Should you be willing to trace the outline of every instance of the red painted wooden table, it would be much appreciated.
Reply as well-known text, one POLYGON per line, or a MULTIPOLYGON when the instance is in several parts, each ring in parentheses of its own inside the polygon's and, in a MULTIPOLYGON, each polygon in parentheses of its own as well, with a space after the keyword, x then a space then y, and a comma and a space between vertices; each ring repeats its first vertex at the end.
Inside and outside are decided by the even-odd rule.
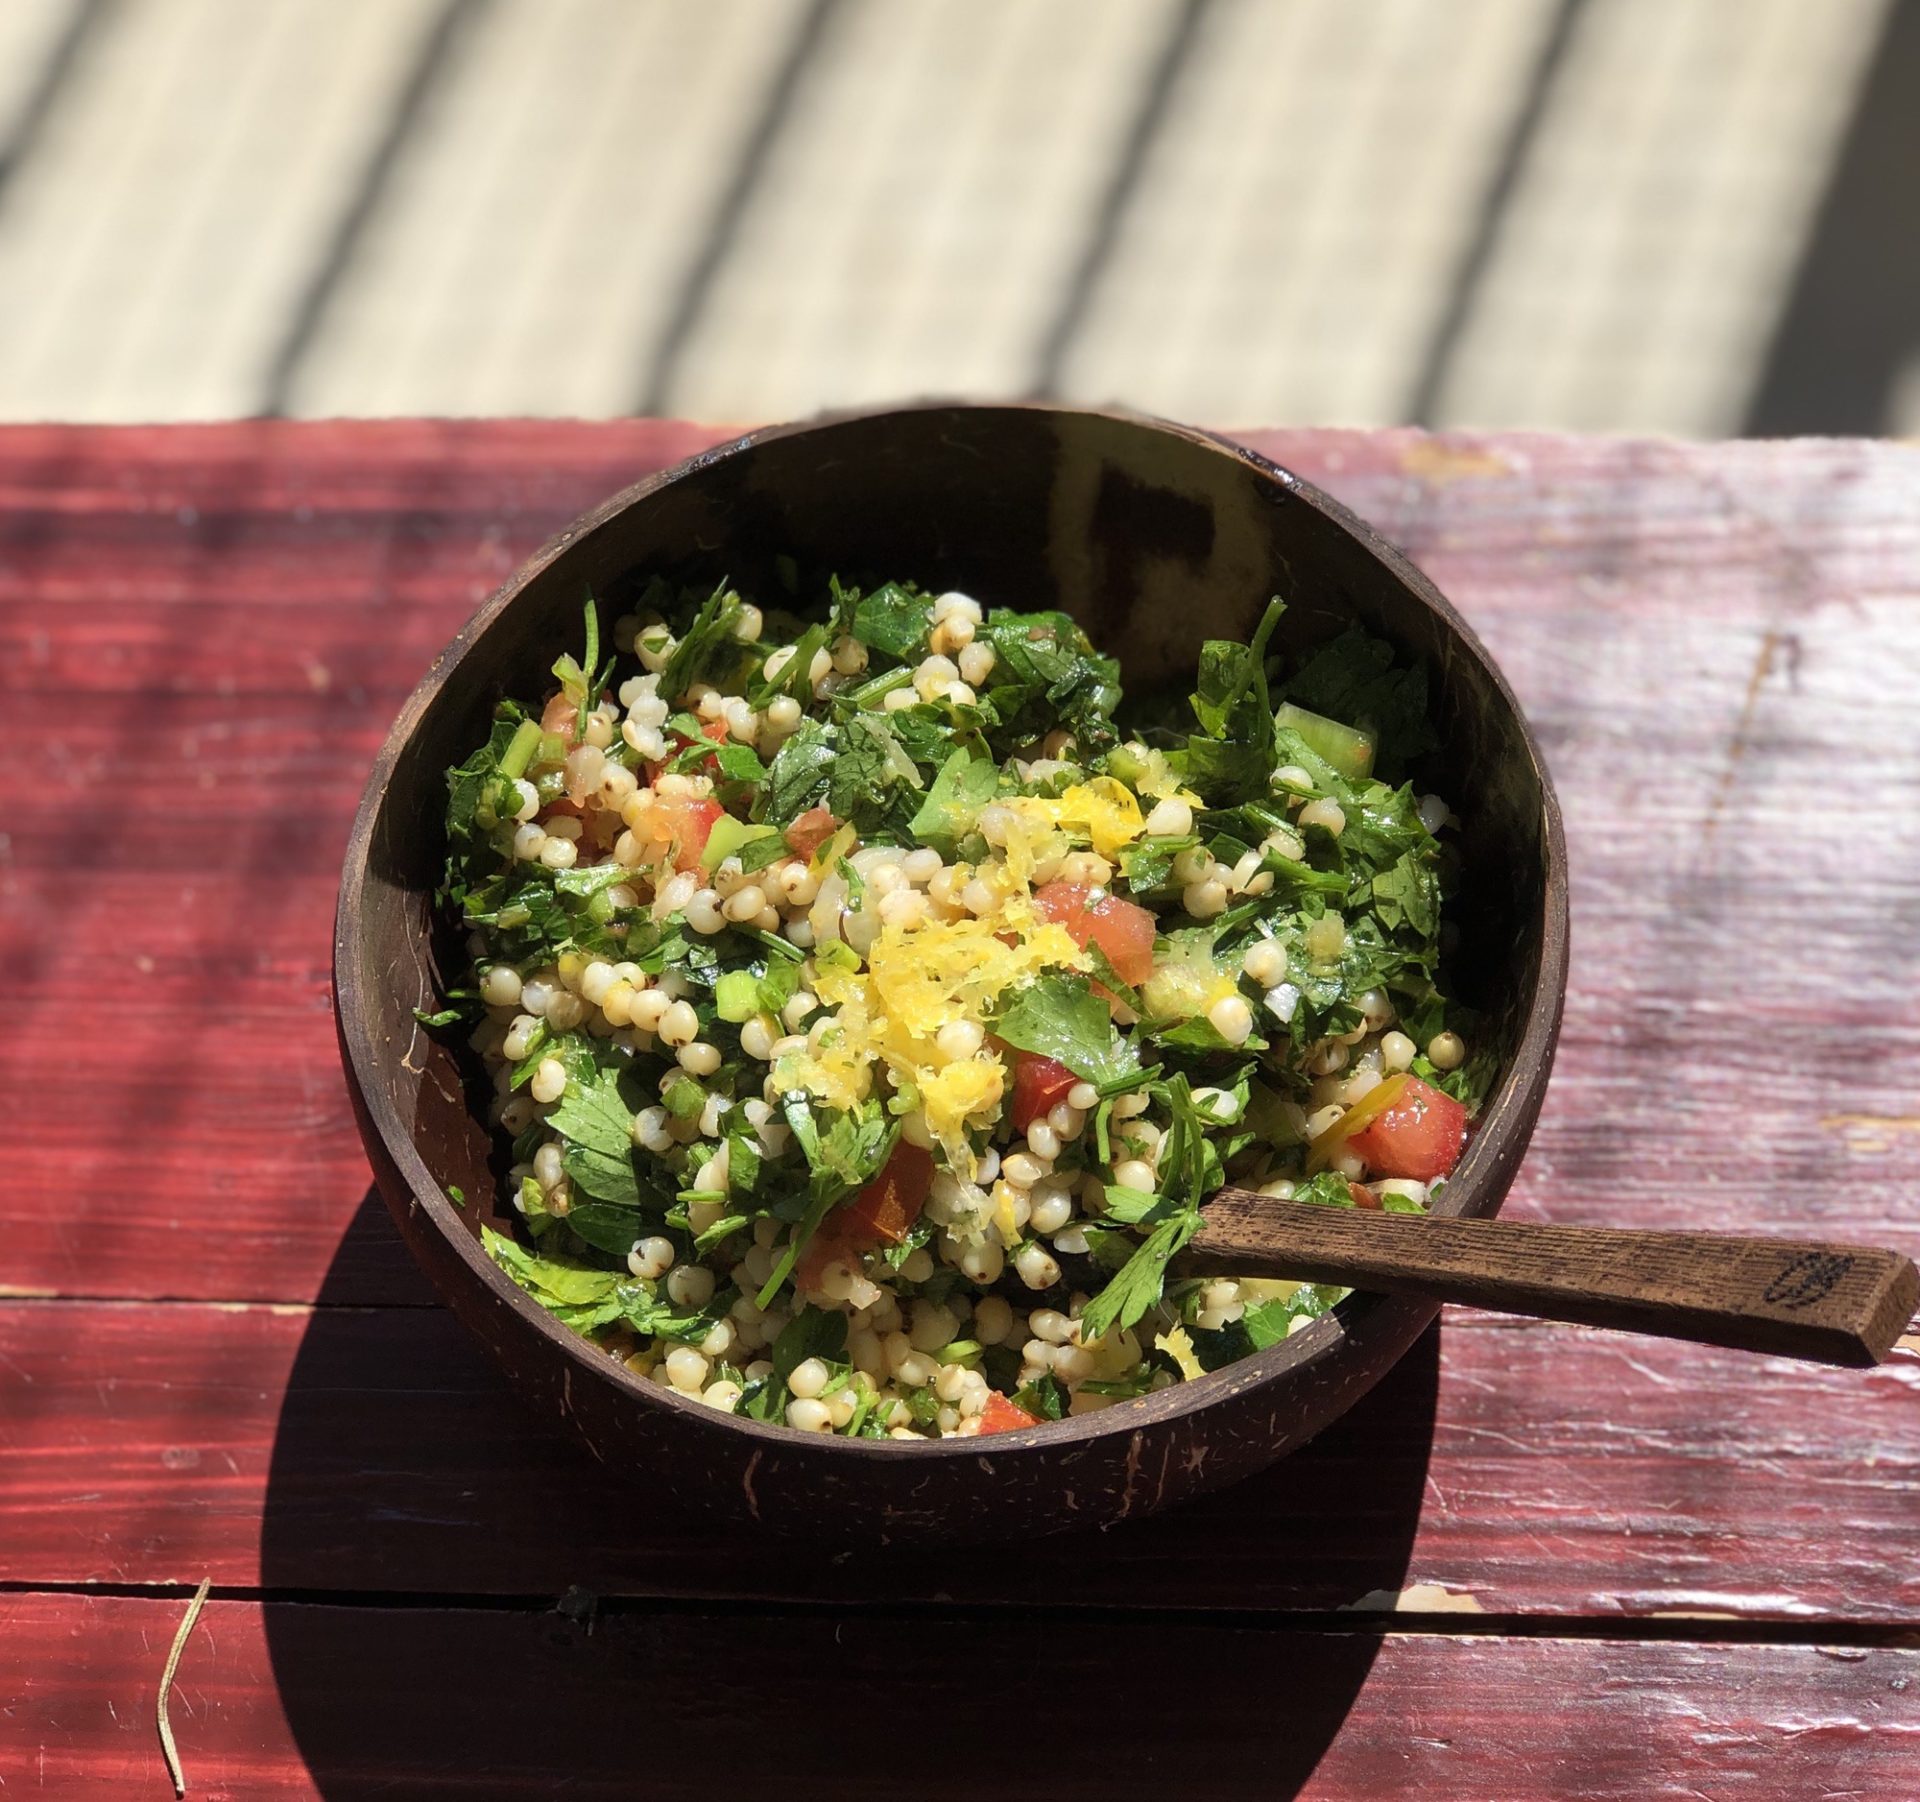
MULTIPOLYGON (((350 811, 384 727, 435 650, 523 554, 583 506, 713 436, 690 426, 502 423, 0 431, 0 709, 10 772, 0 799, 0 1066, 11 1150, 0 1187, 0 1794, 166 1796, 153 1713, 164 1656, 195 1585, 214 1588, 178 1666, 171 1714, 195 1797, 470 1794, 1130 1797, 1151 1792, 1447 1799, 1920 1797, 1920 1355, 1862 1375, 1451 1312, 1374 1397, 1269 1476, 1164 1518, 1020 1549, 820 1560, 663 1517, 517 1408, 415 1274, 369 1188, 333 1053, 326 968, 335 874, 350 811)), ((1576 956, 1559 1072, 1511 1211, 1570 1221, 1791 1230, 1920 1247, 1920 453, 1844 442, 1723 446, 1313 433, 1252 436, 1405 544, 1486 636, 1540 727, 1568 811, 1576 956)))

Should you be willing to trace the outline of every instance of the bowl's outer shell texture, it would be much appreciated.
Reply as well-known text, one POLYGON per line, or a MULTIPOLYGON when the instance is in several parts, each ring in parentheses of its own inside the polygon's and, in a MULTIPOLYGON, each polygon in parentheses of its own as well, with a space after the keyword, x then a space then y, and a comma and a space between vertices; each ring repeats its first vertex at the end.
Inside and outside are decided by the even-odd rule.
POLYGON ((1508 1188, 1538 1113, 1558 1025, 1566 965, 1564 858, 1557 811, 1541 761, 1512 695, 1471 632, 1420 573, 1331 500, 1263 459, 1194 431, 1131 417, 1020 406, 930 405, 766 430, 706 454, 620 494, 548 545, 473 619, 412 696, 375 766, 349 845, 337 925, 334 975, 343 1054, 367 1150, 403 1236, 439 1290, 534 1408, 563 1418, 594 1454, 689 1508, 840 1540, 1003 1537, 1108 1522, 1244 1477, 1305 1440, 1378 1381, 1433 1315, 1429 1304, 1360 1296, 1280 1345, 1203 1379, 1095 1414, 1012 1435, 911 1444, 816 1437, 722 1415, 644 1382, 555 1322, 493 1267, 477 1240, 482 1220, 509 1227, 493 1199, 502 1163, 466 1061, 417 1027, 412 1013, 437 993, 436 963, 456 954, 432 923, 430 899, 441 860, 444 771, 484 738, 496 698, 536 690, 557 651, 575 646, 587 592, 616 607, 644 573, 667 569, 777 594, 776 557, 851 580, 901 576, 1005 606, 1066 608, 1124 662, 1129 686, 1188 685, 1203 637, 1245 637, 1274 592, 1288 599, 1281 643, 1308 644, 1355 619, 1429 666, 1443 750, 1416 777, 1447 795, 1465 822, 1455 990, 1489 1013, 1505 1055, 1504 1072, 1442 1208, 1491 1214, 1508 1188))

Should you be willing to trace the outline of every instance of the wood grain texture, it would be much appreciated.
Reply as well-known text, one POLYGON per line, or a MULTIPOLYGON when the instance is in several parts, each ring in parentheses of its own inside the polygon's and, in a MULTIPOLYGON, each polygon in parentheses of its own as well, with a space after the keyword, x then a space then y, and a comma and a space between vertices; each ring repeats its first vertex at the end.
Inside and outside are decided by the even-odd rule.
POLYGON ((1428 1217, 1284 1200, 1229 1186, 1208 1200, 1202 1226, 1180 1259, 1183 1267, 1252 1276, 1288 1277, 1457 1303, 1514 1314, 1847 1366, 1872 1365, 1888 1356, 1920 1300, 1920 1274, 1904 1255, 1875 1248, 1741 1235, 1640 1231, 1534 1222, 1428 1217))
MULTIPOLYGON (((682 426, 505 423, 0 431, 0 699, 17 765, 0 824, 0 965, 12 987, 0 1076, 29 1119, 0 1195, 0 1292, 115 1297, 98 1305, 0 1300, 0 1581, 242 1586, 497 1598, 498 1608, 344 1607, 215 1599, 187 1651, 172 1713, 195 1796, 634 1790, 711 1794, 715 1776, 897 1787, 898 1762, 845 1759, 847 1680, 890 1685, 915 1656, 1052 1673, 1048 1793, 1109 1795, 1204 1757, 1218 1789, 1284 1794, 1288 1759, 1325 1746, 1309 1796, 1919 1795, 1910 1651, 1415 1634, 1329 1635, 1294 1616, 1363 1600, 1564 1617, 1737 1617, 1818 1641, 1862 1624, 1898 1636, 1920 1616, 1920 1365, 1910 1351, 1863 1377, 1565 1329, 1454 1320, 1316 1447, 1243 1488, 1105 1536, 943 1561, 924 1553, 817 1568, 659 1516, 516 1411, 373 1210, 335 1058, 324 975, 338 853, 366 764, 404 693, 470 610, 543 538, 606 493, 722 434, 682 426), (515 1603, 578 1585, 638 1602, 592 1631, 515 1603), (890 1599, 839 1624, 746 1603, 890 1599), (1054 1598, 1069 1607, 1192 1611, 1075 1619, 996 1611, 1054 1598), (1129 1694, 1146 1671, 1177 1707, 1077 1706, 1129 1694), (927 1610, 936 1595, 997 1612, 927 1610)), ((1828 442, 1716 447, 1526 438, 1247 434, 1403 543, 1490 643, 1544 737, 1569 821, 1576 959, 1556 1078, 1508 1216, 1920 1244, 1910 1200, 1920 1186, 1919 742, 1909 724, 1920 645, 1920 451, 1828 442)), ((168 1793, 152 1727, 153 1685, 185 1599, 0 1594, 0 1773, 8 1794, 168 1793)), ((1004 1781, 967 1764, 984 1739, 915 1774, 964 1795, 1004 1781)))
MULTIPOLYGON (((1049 1796, 1112 1796, 1198 1768, 1317 1796, 1920 1795, 1911 1650, 1324 1631, 1351 1602, 1619 1623, 1619 1633, 1904 1634, 1920 1616, 1920 1358, 1858 1376, 1564 1329, 1451 1319, 1329 1436, 1261 1479, 1157 1521, 975 1557, 907 1553, 818 1567, 660 1514, 517 1411, 371 1206, 327 1016, 326 951, 340 846, 372 749, 427 661, 524 554, 601 496, 723 434, 682 425, 398 424, 0 431, 0 699, 18 775, 0 814, 0 969, 11 988, 0 1075, 28 1118, 0 1197, 0 1294, 99 1295, 102 1304, 0 1300, 0 1582, 250 1587, 388 1598, 392 1607, 214 1599, 185 1654, 173 1712, 193 1796, 711 1792, 730 1775, 847 1795, 898 1789, 898 1760, 848 1760, 845 1697, 882 1688, 910 1711, 946 1710, 947 1688, 900 1672, 1004 1669, 1010 1697, 1043 1669, 1049 1796), (537 1605, 575 1585, 626 1601, 586 1629, 537 1605), (832 1622, 762 1601, 867 1604, 832 1622), (1130 1709, 1145 1672, 1182 1706, 1130 1709), (494 1606, 404 1606, 434 1592, 494 1606)), ((1918 1244, 1920 759, 1906 676, 1920 665, 1920 452, 1890 444, 1681 445, 1403 434, 1247 434, 1404 544, 1488 640, 1542 733, 1570 824, 1575 967, 1557 1074, 1508 1217, 1918 1244)), ((0 1595, 0 1775, 8 1794, 171 1794, 157 1756, 153 1688, 185 1598, 0 1595)), ((969 1764, 991 1737, 947 1734, 944 1760, 915 1767, 927 1795, 1004 1788, 1004 1759, 969 1764)), ((1476 1627, 1475 1615, 1424 1612, 1420 1627, 1476 1627)))
MULTIPOLYGON (((38 1129, 0 1203, 9 1286, 77 1294, 307 1300, 365 1189, 327 1019, 324 948, 338 852, 366 762, 403 694, 460 621, 533 545, 607 491, 717 435, 678 425, 341 424, 0 432, 0 697, 23 753, 0 859, 0 963, 23 972, 0 1064, 12 1092, 34 1080, 38 1129), (89 1009, 112 1033, 76 1034, 89 1009)), ((1574 875, 1575 969, 1553 1093, 1508 1213, 1603 1224, 1743 1229, 1920 1246, 1904 1197, 1920 1186, 1919 938, 1913 897, 1920 864, 1920 754, 1899 672, 1920 667, 1920 451, 1830 442, 1706 447, 1583 440, 1263 432, 1247 438, 1354 506, 1407 548, 1462 608, 1500 659, 1545 739, 1567 814, 1574 875)), ((360 1300, 421 1299, 419 1288, 368 1269, 360 1300)))
POLYGON ((0 1582, 145 1584, 197 1582, 298 1591, 556 1595, 574 1583, 603 1594, 1023 1602, 1290 1611, 1381 1605, 1380 1592, 1438 1585, 1490 1613, 1634 1619, 1689 1612, 1788 1622, 1901 1624, 1920 1618, 1920 1353, 1861 1375, 1569 1329, 1448 1318, 1373 1394, 1313 1445, 1263 1476, 1166 1516, 1095 1535, 970 1552, 872 1552, 832 1563, 659 1510, 642 1488, 617 1482, 513 1403, 460 1327, 442 1311, 17 1303, 0 1305, 0 1369, 9 1387, 0 1422, 0 1582))
MULTIPOLYGON (((47 1057, 62 1074, 42 1090, 25 1178, 85 1198, 71 1211, 0 1202, 1 1284, 82 1294, 309 1299, 368 1185, 332 1047, 326 963, 340 852, 365 769, 401 699, 460 622, 519 561, 592 498, 713 440, 714 432, 660 424, 587 433, 546 424, 480 432, 426 423, 311 430, 292 426, 0 431, 0 707, 25 740, 29 792, 0 819, 0 968, 22 972, 21 1039, 0 1050, 0 1072, 10 1079, 47 1057), (73 1028, 110 981, 117 1030, 86 1045, 73 1028)), ((390 1265, 359 1288, 361 1299, 426 1301, 428 1291, 404 1265, 390 1265)))
MULTIPOLYGON (((201 1801, 382 1795, 682 1797, 755 1789, 852 1799, 900 1796, 908 1747, 939 1745, 911 1769, 911 1794, 933 1799, 1009 1792, 1005 1739, 987 1730, 956 1730, 949 1684, 899 1682, 937 1639, 941 1668, 1014 1699, 1037 1655, 1046 1673, 1043 1739, 1028 1746, 1026 1768, 1058 1802, 1165 1791, 1180 1795, 1202 1770, 1207 1795, 1345 1802, 1414 1795, 1432 1802, 1521 1802, 1576 1793, 1587 1802, 1735 1795, 1903 1797, 1920 1791, 1920 1651, 1358 1634, 1129 1619, 1037 1640, 1033 1618, 937 1614, 917 1620, 839 1610, 755 1617, 698 1608, 605 1612, 586 1622, 545 1610, 369 1609, 214 1599, 205 1609, 173 1685, 172 1714, 190 1794, 201 1801), (861 1743, 849 1698, 887 1697, 889 1753, 861 1743), (1131 1694, 1148 1706, 1090 1707, 1084 1698, 1131 1694)), ((6 1795, 170 1797, 152 1725, 154 1683, 184 1600, 0 1595, 0 1662, 12 1700, 0 1761, 6 1795)))

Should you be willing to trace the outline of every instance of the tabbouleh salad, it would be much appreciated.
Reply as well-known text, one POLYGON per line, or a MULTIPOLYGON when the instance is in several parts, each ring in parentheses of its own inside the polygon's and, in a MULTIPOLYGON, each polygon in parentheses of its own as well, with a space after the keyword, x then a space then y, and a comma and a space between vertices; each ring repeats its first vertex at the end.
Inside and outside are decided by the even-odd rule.
POLYGON ((1335 1206, 1419 1210, 1455 1165, 1493 1061, 1434 986, 1449 865, 1446 802, 1381 780, 1432 746, 1424 674, 1354 627, 1284 674, 1267 652, 1279 601, 1248 643, 1206 643, 1190 697, 1123 703, 1119 669, 1064 613, 1011 611, 893 581, 864 592, 832 582, 818 620, 656 580, 601 646, 598 609, 587 603, 584 656, 561 655, 537 700, 499 705, 489 741, 451 774, 444 907, 466 933, 472 972, 427 1024, 466 1026, 492 1080, 519 1230, 484 1242, 515 1284, 639 1375, 716 1408, 810 1432, 894 1439, 990 1433, 1106 1407, 1220 1366, 1302 1328, 1346 1293, 1328 1286, 1169 1273, 1223 1179, 1335 1206))

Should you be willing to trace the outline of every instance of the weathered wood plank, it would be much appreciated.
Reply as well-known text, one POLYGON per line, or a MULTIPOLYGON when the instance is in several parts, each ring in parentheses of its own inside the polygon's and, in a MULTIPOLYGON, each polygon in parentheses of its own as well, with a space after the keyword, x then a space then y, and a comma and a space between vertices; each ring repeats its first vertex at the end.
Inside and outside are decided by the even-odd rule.
POLYGON ((572 1584, 606 1595, 980 1601, 1326 1611, 1442 1586, 1489 1613, 1636 1618, 1691 1612, 1776 1620, 1910 1622, 1920 1613, 1920 1356, 1849 1375, 1571 1329, 1473 1324, 1457 1316, 1345 1421, 1270 1474, 1167 1517, 1058 1545, 876 1554, 831 1564, 650 1511, 644 1491, 618 1483, 513 1402, 452 1319, 440 1311, 0 1303, 1 1443, 11 1476, 0 1492, 0 1582, 197 1582, 284 1589, 557 1595, 572 1584))
MULTIPOLYGON (((1853 1649, 1260 1630, 1126 1616, 1074 1633, 1025 1617, 615 1612, 583 1624, 553 1612, 353 1608, 213 1600, 200 1618, 173 1685, 171 1713, 191 1796, 204 1798, 392 1795, 711 1795, 742 1786, 848 1798, 977 1798, 1007 1785, 1008 1738, 984 1725, 995 1709, 1029 1708, 1039 1722, 1020 1747, 1024 1768, 1061 1802, 1163 1791, 1338 1801, 1412 1795, 1438 1802, 1573 1795, 1600 1802, 1749 1794, 1896 1797, 1920 1793, 1920 1651, 1853 1649), (946 1681, 901 1683, 903 1660, 923 1669, 933 1643, 946 1681)), ((153 1725, 154 1689, 184 1601, 40 1595, 0 1597, 0 1651, 9 1699, 0 1770, 7 1794, 168 1796, 153 1725)))
MULTIPOLYGON (((39 1131, 0 1200, 9 1284, 87 1294, 307 1299, 318 1293, 364 1188, 325 1012, 325 963, 335 858, 365 763, 405 689, 469 609, 534 544, 603 492, 714 437, 686 425, 399 424, 0 432, 0 691, 21 757, 0 870, 0 964, 18 973, 0 1077, 34 1098, 39 1131)), ((1917 1244, 1891 1199, 1920 1180, 1920 1032, 1910 1004, 1920 978, 1911 896, 1920 865, 1920 756, 1898 672, 1920 666, 1920 454, 1907 447, 1825 443, 1709 447, 1550 439, 1303 433, 1248 435, 1374 518, 1432 571, 1491 642, 1544 733, 1567 806, 1574 871, 1575 965, 1561 1065, 1514 1208, 1574 1221, 1774 1229, 1917 1244)), ((365 1263, 335 1274, 333 1293, 376 1301, 419 1291, 365 1263)))

